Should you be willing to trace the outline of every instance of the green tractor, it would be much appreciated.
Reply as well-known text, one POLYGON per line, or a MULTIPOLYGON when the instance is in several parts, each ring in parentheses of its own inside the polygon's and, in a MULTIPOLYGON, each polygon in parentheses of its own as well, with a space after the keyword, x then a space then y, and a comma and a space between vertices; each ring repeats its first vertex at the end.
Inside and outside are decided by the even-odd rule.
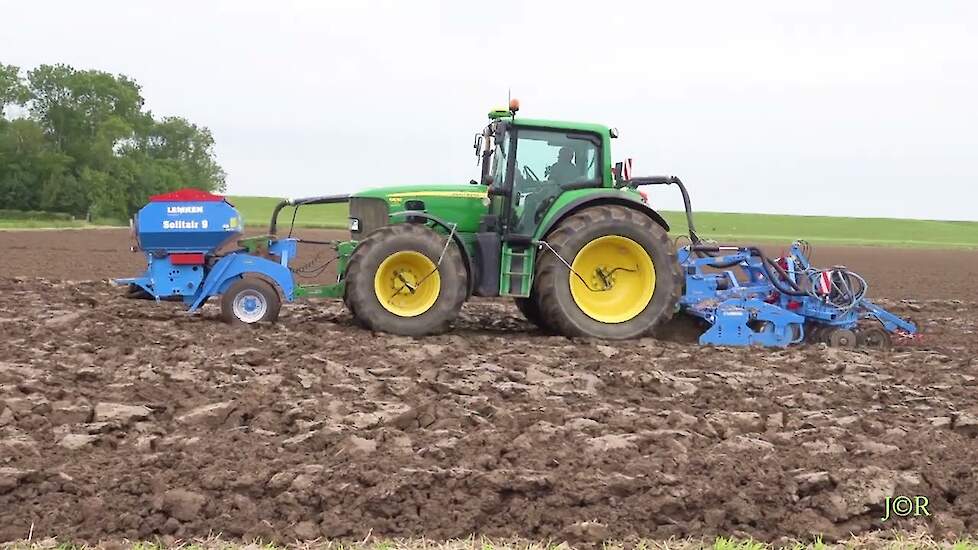
POLYGON ((278 213, 283 207, 348 201, 351 241, 331 242, 338 252, 338 279, 336 285, 296 287, 295 296, 341 297, 359 323, 369 329, 402 335, 419 336, 447 331, 470 296, 511 297, 527 319, 542 329, 563 335, 618 339, 641 337, 674 315, 681 292, 682 277, 665 219, 648 205, 636 185, 650 183, 679 183, 677 178, 627 178, 622 163, 612 166, 610 143, 618 131, 598 124, 517 118, 518 102, 512 101, 508 109, 491 110, 488 124, 473 140, 481 166, 480 180, 460 185, 388 187, 353 194, 283 201, 276 209, 269 232, 275 236, 278 213))

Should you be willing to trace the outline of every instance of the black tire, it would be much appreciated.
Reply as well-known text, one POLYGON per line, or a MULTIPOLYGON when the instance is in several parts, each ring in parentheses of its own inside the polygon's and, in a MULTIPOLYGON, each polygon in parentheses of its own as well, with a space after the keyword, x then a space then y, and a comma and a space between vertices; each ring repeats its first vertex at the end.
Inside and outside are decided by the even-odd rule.
POLYGON ((514 303, 517 308, 524 316, 528 321, 540 329, 546 332, 555 332, 552 326, 547 323, 541 315, 540 309, 537 300, 536 291, 532 289, 530 297, 524 298, 518 297, 514 298, 514 303))
POLYGON ((144 289, 138 285, 134 284, 129 284, 126 291, 125 298, 130 299, 150 300, 155 298, 151 294, 144 289))
POLYGON ((546 238, 551 247, 571 265, 582 248, 597 238, 614 235, 625 237, 640 245, 649 255, 653 263, 656 278, 653 294, 645 309, 630 319, 622 322, 606 323, 593 319, 581 310, 572 296, 569 280, 569 270, 554 254, 544 249, 539 254, 536 287, 541 316, 549 324, 566 336, 586 336, 607 339, 625 339, 639 337, 650 333, 657 327, 672 317, 681 294, 683 281, 675 251, 664 229, 647 216, 633 209, 622 206, 605 205, 588 208, 567 218, 546 238))
POLYGON ((380 228, 369 234, 355 249, 350 259, 346 274, 345 301, 357 320, 370 330, 408 336, 421 336, 440 333, 450 329, 452 322, 456 319, 467 296, 467 274, 462 256, 454 241, 445 249, 446 237, 423 225, 404 223, 380 228), (438 269, 440 281, 439 291, 434 303, 423 313, 409 317, 396 314, 388 310, 378 299, 374 283, 378 269, 383 261, 395 253, 404 251, 419 252, 436 265, 444 250, 444 257, 438 269))
POLYGON ((222 318, 227 322, 233 325, 243 325, 264 322, 273 322, 277 320, 281 309, 281 299, 276 289, 265 280, 256 278, 242 278, 231 285, 221 297, 222 318), (248 297, 258 301, 262 309, 249 316, 241 303, 235 308, 235 301, 245 301, 248 297))

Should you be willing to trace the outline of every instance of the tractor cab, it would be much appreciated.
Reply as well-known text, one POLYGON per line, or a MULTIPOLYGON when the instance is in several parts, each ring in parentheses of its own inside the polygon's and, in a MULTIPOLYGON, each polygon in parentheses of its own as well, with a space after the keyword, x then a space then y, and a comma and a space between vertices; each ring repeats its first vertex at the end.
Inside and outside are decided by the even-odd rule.
MULTIPOLYGON (((595 124, 517 117, 518 103, 513 102, 508 110, 499 109, 489 112, 490 123, 476 136, 474 144, 482 166, 481 182, 487 189, 489 208, 475 236, 476 264, 483 266, 473 292, 479 296, 513 296, 524 310, 535 302, 534 280, 539 270, 537 259, 555 255, 546 240, 549 233, 565 219, 584 210, 603 205, 620 207, 641 212, 648 222, 666 228, 664 221, 641 202, 641 196, 632 189, 616 188, 610 164, 610 140, 618 134, 615 130, 595 124)), ((621 262, 614 255, 629 261, 629 256, 641 257, 607 239, 607 251, 595 253, 610 256, 591 272, 611 273, 621 262)), ((587 287, 611 287, 613 283, 611 276, 596 283, 588 282, 587 287)), ((638 293, 631 293, 625 300, 644 300, 638 293)), ((629 278, 615 271, 615 279, 629 278)), ((616 294, 608 292, 600 296, 608 299, 616 294)), ((613 303, 609 309, 620 307, 613 303)))
POLYGON ((496 223, 501 233, 531 238, 551 206, 566 191, 607 187, 611 186, 610 168, 607 159, 609 129, 595 125, 544 120, 516 118, 518 103, 513 102, 509 111, 498 109, 491 111, 489 116, 492 121, 476 138, 475 145, 482 167, 481 183, 487 186, 491 202, 488 223, 496 223))

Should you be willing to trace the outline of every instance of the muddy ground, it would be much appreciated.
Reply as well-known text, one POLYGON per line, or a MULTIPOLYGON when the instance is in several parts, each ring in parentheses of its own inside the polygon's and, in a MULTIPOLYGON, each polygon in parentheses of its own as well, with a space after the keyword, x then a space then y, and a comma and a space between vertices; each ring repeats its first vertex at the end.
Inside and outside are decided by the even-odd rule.
POLYGON ((651 338, 621 343, 571 340, 540 334, 509 303, 484 301, 467 304, 454 333, 420 340, 363 332, 336 302, 304 302, 286 307, 277 325, 232 330, 220 322, 215 304, 189 318, 177 304, 127 300, 103 278, 137 273, 141 257, 126 252, 124 231, 61 231, 0 234, 0 541, 54 535, 85 541, 222 534, 228 537, 277 539, 422 535, 434 539, 481 534, 581 542, 608 538, 737 535, 769 540, 823 534, 832 539, 871 530, 923 528, 938 536, 978 532, 978 400, 976 297, 972 281, 978 253, 819 248, 817 264, 846 263, 869 278, 873 296, 921 323, 925 336, 889 352, 843 351, 816 346, 779 350, 717 349, 651 338), (881 522, 886 496, 925 496, 930 516, 881 522))

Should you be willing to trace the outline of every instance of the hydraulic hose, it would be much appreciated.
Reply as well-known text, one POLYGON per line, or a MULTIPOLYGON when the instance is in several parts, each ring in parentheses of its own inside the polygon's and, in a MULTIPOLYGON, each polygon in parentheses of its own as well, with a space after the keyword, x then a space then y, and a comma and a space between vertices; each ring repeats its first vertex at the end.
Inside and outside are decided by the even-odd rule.
POLYGON ((787 274, 777 263, 759 253, 762 259, 762 266, 769 279, 772 284, 778 291, 791 296, 806 296, 809 294, 802 290, 787 274), (771 267, 780 275, 777 277, 770 271, 771 267), (791 288, 782 287, 782 282, 787 282, 791 288))
POLYGON ((681 180, 677 177, 674 176, 670 178, 672 183, 676 184, 680 191, 683 199, 685 212, 690 239, 695 245, 701 242, 695 230, 691 208, 691 201, 687 190, 681 180))
POLYGON ((292 203, 292 201, 287 199, 288 200, 283 200, 276 205, 273 210, 268 233, 274 236, 277 231, 277 223, 279 214, 282 209, 292 203))
POLYGON ((273 210, 272 216, 269 228, 269 234, 274 236, 277 231, 277 224, 280 211, 287 206, 292 206, 297 207, 303 205, 311 205, 337 203, 348 203, 350 200, 350 195, 332 195, 328 196, 321 196, 293 199, 287 199, 278 203, 273 210))
POLYGON ((691 201, 687 190, 681 180, 675 176, 649 176, 647 177, 637 177, 629 179, 626 183, 625 186, 636 188, 643 185, 670 185, 674 184, 679 188, 683 198, 684 208, 688 228, 691 242, 695 245, 702 243, 697 235, 695 230, 691 208, 691 201))

